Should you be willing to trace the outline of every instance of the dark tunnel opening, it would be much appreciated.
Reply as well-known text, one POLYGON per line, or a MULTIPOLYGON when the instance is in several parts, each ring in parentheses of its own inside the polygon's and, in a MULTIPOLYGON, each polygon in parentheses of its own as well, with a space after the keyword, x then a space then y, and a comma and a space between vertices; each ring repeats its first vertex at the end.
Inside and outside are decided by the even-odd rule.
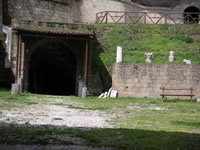
POLYGON ((186 8, 184 12, 184 23, 187 24, 198 24, 199 22, 200 16, 199 12, 200 14, 200 10, 196 7, 193 6, 186 8))
POLYGON ((29 76, 29 92, 40 94, 57 95, 75 95, 76 81, 76 59, 72 52, 65 45, 54 43, 49 43, 41 46, 36 49, 32 55, 30 63, 29 76))

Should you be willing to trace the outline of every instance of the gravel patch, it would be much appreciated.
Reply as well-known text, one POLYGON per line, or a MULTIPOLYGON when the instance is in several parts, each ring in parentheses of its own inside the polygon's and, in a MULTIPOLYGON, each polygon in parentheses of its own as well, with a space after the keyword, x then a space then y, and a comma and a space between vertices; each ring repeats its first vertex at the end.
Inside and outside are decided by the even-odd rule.
MULTIPOLYGON (((20 124, 41 125, 49 125, 60 126, 75 127, 96 128, 112 128, 112 126, 108 122, 112 119, 103 112, 84 109, 77 109, 69 108, 66 106, 72 103, 67 103, 60 99, 56 99, 55 101, 51 100, 51 102, 42 101, 38 101, 34 100, 34 102, 38 102, 38 104, 30 105, 23 105, 23 107, 20 103, 19 106, 12 107, 8 109, 3 107, 0 111, 0 123, 14 123, 20 124), (61 103, 65 103, 62 105, 57 105, 61 103)), ((76 102, 75 106, 79 105, 76 102)))

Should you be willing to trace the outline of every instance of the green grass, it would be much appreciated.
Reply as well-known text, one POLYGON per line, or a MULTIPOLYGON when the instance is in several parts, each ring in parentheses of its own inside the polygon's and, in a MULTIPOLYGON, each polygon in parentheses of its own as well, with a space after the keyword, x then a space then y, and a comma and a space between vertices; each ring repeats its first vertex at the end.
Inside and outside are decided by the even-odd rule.
POLYGON ((33 102, 30 97, 30 94, 28 93, 23 93, 19 95, 12 95, 10 90, 8 89, 0 89, 0 99, 2 99, 6 102, 10 103, 14 102, 12 103, 23 103, 28 105, 37 104, 39 103, 37 102, 33 102))
MULTIPOLYGON (((7 144, 44 144, 79 145, 99 147, 110 147, 124 149, 134 149, 149 150, 153 149, 158 150, 162 149, 167 150, 196 150, 200 149, 200 103, 178 100, 169 100, 163 103, 161 99, 135 98, 99 99, 96 97, 90 97, 83 99, 76 97, 64 97, 37 95, 27 93, 17 96, 10 95, 10 91, 0 90, 0 104, 2 109, 6 102, 6 108, 12 109, 14 107, 19 107, 17 104, 29 105, 28 101, 36 104, 42 101, 47 104, 61 106, 82 111, 99 111, 112 117, 109 123, 113 125, 114 129, 84 128, 68 128, 64 127, 60 128, 53 126, 40 126, 34 127, 29 124, 25 124, 25 126, 19 126, 17 123, 13 124, 4 124, 4 126, 0 126, 0 143, 7 144), (78 144, 71 139, 76 138, 83 142, 78 144), (63 101, 53 101, 59 99, 63 101), (12 106, 13 102, 16 105, 12 106), (64 138, 69 137, 71 138, 64 138)), ((54 118, 54 120, 62 120, 62 118, 54 118)))
POLYGON ((194 35, 199 35, 200 31, 200 26, 196 25, 126 25, 128 24, 122 25, 106 25, 98 24, 94 26, 97 40, 93 49, 93 63, 98 64, 98 57, 102 63, 108 68, 115 62, 116 56, 116 47, 120 44, 123 48, 123 63, 145 63, 145 58, 144 53, 149 52, 153 52, 153 56, 152 63, 164 64, 168 63, 169 51, 174 51, 175 55, 175 61, 172 63, 179 64, 184 64, 183 59, 188 59, 192 60, 192 63, 196 64, 200 64, 200 39, 193 38, 194 35))
POLYGON ((154 150, 160 149, 171 150, 175 150, 179 149, 184 150, 198 150, 200 146, 199 140, 200 136, 199 134, 195 134, 175 132, 155 131, 146 130, 130 129, 97 129, 87 130, 71 128, 69 129, 60 129, 49 127, 42 126, 40 127, 18 127, 14 125, 6 128, 0 127, 0 133, 1 131, 0 139, 0 143, 13 144, 42 144, 40 145, 53 144, 76 145, 75 143, 68 138, 67 139, 58 137, 69 137, 78 138, 85 142, 80 145, 92 146, 97 147, 110 147, 124 149, 154 150))
POLYGON ((105 110, 108 108, 104 107, 91 107, 93 108, 87 107, 81 107, 72 105, 68 105, 68 108, 74 109, 85 110, 95 110, 93 111, 98 110, 105 110))

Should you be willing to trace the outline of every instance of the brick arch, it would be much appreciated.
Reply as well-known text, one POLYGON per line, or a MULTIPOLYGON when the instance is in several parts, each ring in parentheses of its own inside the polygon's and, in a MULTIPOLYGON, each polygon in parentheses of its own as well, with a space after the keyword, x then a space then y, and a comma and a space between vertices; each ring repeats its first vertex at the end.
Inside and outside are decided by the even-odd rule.
POLYGON ((199 21, 200 18, 200 14, 199 16, 200 10, 198 7, 194 6, 190 6, 186 8, 185 7, 184 14, 184 23, 187 24, 198 24, 200 20, 199 21))

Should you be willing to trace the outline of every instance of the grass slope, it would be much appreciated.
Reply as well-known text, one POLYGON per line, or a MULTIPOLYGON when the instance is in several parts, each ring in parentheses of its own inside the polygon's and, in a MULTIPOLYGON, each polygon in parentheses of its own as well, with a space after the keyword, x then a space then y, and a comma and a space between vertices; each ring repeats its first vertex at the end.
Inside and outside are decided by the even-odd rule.
POLYGON ((175 51, 175 62, 172 63, 180 64, 184 64, 183 59, 188 59, 192 60, 192 63, 196 64, 200 63, 200 25, 135 25, 121 24, 123 25, 116 24, 112 25, 98 24, 93 26, 94 28, 99 45, 94 46, 93 52, 94 56, 94 64, 98 57, 100 57, 101 61, 108 67, 112 65, 115 61, 116 57, 116 47, 120 44, 123 48, 123 63, 145 63, 144 53, 149 52, 153 52, 153 58, 152 63, 164 64, 168 63, 169 51, 175 51))

